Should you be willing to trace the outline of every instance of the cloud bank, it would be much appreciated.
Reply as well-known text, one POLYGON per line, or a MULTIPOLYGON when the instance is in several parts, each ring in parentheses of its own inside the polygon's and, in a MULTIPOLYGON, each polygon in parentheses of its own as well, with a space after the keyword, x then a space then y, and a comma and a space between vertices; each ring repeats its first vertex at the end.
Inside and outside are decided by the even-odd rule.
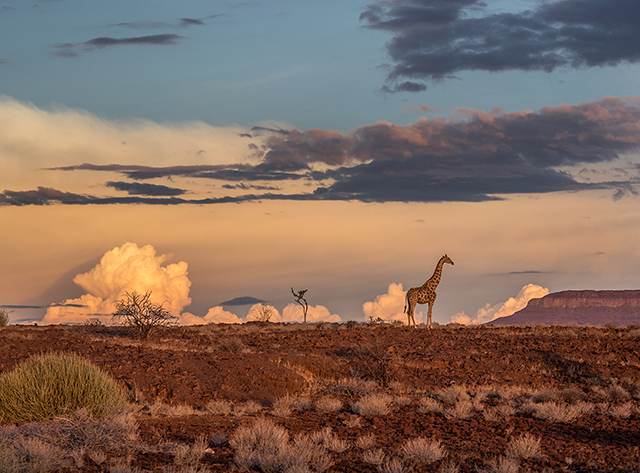
POLYGON ((486 323, 501 317, 509 316, 525 307, 531 299, 543 297, 549 293, 549 289, 544 287, 533 284, 528 284, 521 289, 517 296, 509 298, 507 301, 493 305, 488 303, 477 311, 475 318, 473 319, 462 312, 452 317, 452 322, 467 325, 471 324, 474 325, 486 323))
POLYGON ((416 122, 402 127, 385 121, 359 127, 348 133, 315 129, 303 131, 261 128, 258 134, 237 133, 196 123, 168 127, 147 122, 132 124, 115 124, 78 112, 63 111, 66 123, 50 123, 53 114, 22 107, 13 104, 5 110, 0 102, 0 125, 7 122, 8 130, 0 130, 0 159, 17 168, 14 174, 24 180, 24 165, 42 160, 48 143, 47 157, 61 156, 61 163, 41 170, 40 174, 54 184, 69 180, 86 185, 86 175, 97 179, 93 186, 76 190, 39 183, 27 189, 7 189, 0 194, 0 205, 14 206, 56 204, 73 205, 138 204, 161 205, 197 204, 202 205, 265 200, 394 202, 479 202, 501 199, 508 195, 608 189, 614 198, 638 192, 638 168, 631 168, 615 180, 592 181, 581 177, 581 166, 610 162, 640 151, 640 97, 606 97, 592 102, 508 113, 496 108, 491 113, 460 107, 451 119, 422 117, 416 122), (43 133, 37 143, 32 143, 35 135, 9 134, 20 126, 8 119, 10 115, 38 116, 37 128, 59 131, 56 136, 43 133), (125 179, 100 181, 99 173, 122 175, 125 179), (100 158, 90 162, 67 162, 75 156, 100 158), (116 193, 96 194, 96 187, 115 189, 116 193), (171 179, 172 185, 139 182, 171 179), (16 150, 38 157, 33 161, 25 160, 16 150), (91 142, 75 130, 88 132, 91 142), (122 162, 114 163, 113 156, 122 156, 122 162), (182 164, 188 158, 192 164, 182 164))
POLYGON ((510 70, 534 71, 539 70, 549 72, 559 68, 577 68, 616 65, 622 63, 634 63, 640 61, 640 3, 635 0, 563 0, 538 3, 535 9, 514 13, 491 13, 486 11, 487 2, 480 0, 382 0, 368 6, 360 17, 370 28, 391 32, 394 36, 386 47, 393 64, 385 90, 396 92, 419 92, 428 88, 425 83, 445 79, 460 71, 477 70, 496 72, 510 70))

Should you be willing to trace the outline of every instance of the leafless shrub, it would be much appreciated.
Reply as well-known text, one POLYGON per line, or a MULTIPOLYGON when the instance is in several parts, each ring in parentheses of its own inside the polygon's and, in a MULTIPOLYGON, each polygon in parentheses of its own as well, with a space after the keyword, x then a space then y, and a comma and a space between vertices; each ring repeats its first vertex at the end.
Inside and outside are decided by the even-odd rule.
POLYGON ((276 312, 274 307, 260 303, 252 307, 251 312, 248 314, 247 318, 252 321, 257 322, 270 322, 273 317, 274 317, 276 312))
POLYGON ((185 467, 183 466, 197 467, 206 452, 205 451, 208 447, 208 443, 204 436, 205 435, 199 435, 192 446, 182 444, 177 446, 173 452, 175 465, 185 467))
POLYGON ((143 295, 135 291, 131 293, 126 292, 126 297, 120 300, 116 304, 116 309, 112 315, 115 320, 123 320, 125 325, 132 327, 140 338, 146 339, 160 327, 171 325, 173 317, 169 311, 163 308, 162 304, 155 304, 150 301, 151 291, 147 292, 143 295))
POLYGON ((526 433, 512 440, 507 451, 507 456, 514 458, 526 459, 531 458, 538 458, 541 456, 540 451, 540 438, 534 436, 526 433))
POLYGON ((362 415, 377 416, 390 414, 391 410, 389 406, 392 400, 391 396, 384 394, 369 394, 353 404, 352 407, 353 412, 362 415))
POLYGON ((181 417, 199 414, 199 412, 191 406, 185 404, 173 405, 163 403, 159 400, 156 400, 153 404, 149 406, 149 412, 152 417, 181 417))
POLYGON ((433 413, 444 416, 445 414, 444 408, 440 402, 432 398, 420 398, 418 405, 418 412, 423 413, 433 413))
POLYGON ((14 472, 18 473, 23 472, 43 473, 68 466, 69 462, 65 460, 64 450, 56 446, 37 438, 29 438, 21 435, 13 438, 10 442, 1 442, 2 447, 0 450, 0 471, 7 472, 14 472))
POLYGON ((411 470, 404 466, 402 462, 398 459, 393 459, 377 467, 378 473, 407 473, 411 470))
POLYGON ((377 342, 372 342, 352 351, 350 355, 354 364, 354 371, 359 375, 365 378, 373 380, 382 387, 386 388, 394 380, 399 367, 398 360, 393 346, 384 346, 377 342))
POLYGON ((492 461, 487 469, 477 469, 478 473, 518 473, 520 465, 517 459, 505 457, 501 457, 496 460, 492 461))
POLYGON ((232 337, 223 340, 220 344, 219 349, 224 352, 234 353, 238 353, 242 351, 244 347, 244 345, 240 339, 236 337, 232 337))
POLYGON ((318 411, 327 413, 328 412, 333 412, 341 410, 343 403, 338 399, 332 397, 323 397, 318 399, 315 404, 315 409, 318 411))
POLYGON ((333 432, 331 427, 327 427, 310 435, 310 439, 315 443, 319 445, 323 445, 327 450, 338 453, 342 453, 347 450, 349 446, 347 442, 338 438, 333 432))
POLYGON ((233 405, 230 401, 226 400, 212 400, 205 405, 205 409, 209 414, 218 415, 228 415, 232 413, 233 409, 233 405))
POLYGON ((385 453, 383 449, 370 449, 372 450, 367 450, 363 452, 362 456, 362 460, 366 463, 374 465, 382 465, 386 457, 385 453))
POLYGON ((369 433, 371 434, 363 435, 359 436, 356 440, 356 447, 366 450, 372 449, 376 444, 376 435, 369 433))
POLYGON ((434 440, 429 440, 425 438, 417 438, 406 441, 401 447, 400 451, 405 460, 417 463, 418 464, 429 464, 441 460, 445 455, 444 449, 442 447, 440 441, 434 440))

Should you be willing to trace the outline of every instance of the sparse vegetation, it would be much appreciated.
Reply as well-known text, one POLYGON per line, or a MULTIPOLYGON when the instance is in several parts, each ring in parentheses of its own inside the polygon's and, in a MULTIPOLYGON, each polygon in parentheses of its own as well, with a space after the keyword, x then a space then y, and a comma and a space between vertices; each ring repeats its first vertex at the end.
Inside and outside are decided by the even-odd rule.
POLYGON ((515 458, 523 459, 536 458, 540 457, 540 447, 541 439, 530 434, 524 434, 512 440, 508 449, 508 456, 515 458))
POLYGON ((117 302, 115 311, 112 315, 114 320, 121 321, 126 325, 134 329, 135 333, 142 339, 146 339, 160 327, 172 325, 173 316, 169 311, 163 308, 163 304, 156 304, 151 302, 151 291, 147 292, 143 295, 134 291, 125 293, 125 297, 117 302))
POLYGON ((445 457, 445 452, 441 445, 440 441, 434 440, 429 440, 425 438, 418 438, 408 440, 403 444, 400 451, 404 459, 419 464, 429 464, 440 460, 445 457))
POLYGON ((3 309, 0 308, 0 327, 4 327, 9 325, 10 319, 7 311, 3 309))
POLYGON ((369 394, 353 404, 352 408, 355 413, 368 416, 380 416, 389 414, 391 411, 390 405, 393 400, 391 396, 384 394, 369 394))
POLYGON ((126 396, 121 387, 110 377, 96 366, 77 356, 50 353, 33 357, 20 365, 12 371, 0 375, 0 419, 16 421, 28 421, 48 419, 58 416, 68 415, 83 407, 95 417, 100 418, 122 411, 126 404, 126 396))

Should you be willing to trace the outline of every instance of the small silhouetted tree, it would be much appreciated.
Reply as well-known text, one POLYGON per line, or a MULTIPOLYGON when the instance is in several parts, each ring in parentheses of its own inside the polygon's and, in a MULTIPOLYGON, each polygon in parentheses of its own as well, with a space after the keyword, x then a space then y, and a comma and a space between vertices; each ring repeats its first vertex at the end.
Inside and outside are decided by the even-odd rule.
POLYGON ((131 293, 125 292, 126 296, 116 303, 116 309, 112 315, 114 319, 121 320, 127 325, 133 328, 137 333, 140 338, 147 339, 158 327, 171 325, 173 316, 169 311, 163 308, 163 304, 155 304, 150 301, 151 291, 147 292, 143 295, 135 291, 131 293))
POLYGON ((253 306, 251 312, 249 315, 252 321, 259 322, 270 322, 275 313, 274 307, 260 303, 253 306))
POLYGON ((307 290, 308 289, 302 290, 296 293, 292 287, 291 289, 292 293, 297 303, 301 305, 303 309, 304 321, 305 324, 307 322, 308 304, 304 296, 306 294, 307 290))

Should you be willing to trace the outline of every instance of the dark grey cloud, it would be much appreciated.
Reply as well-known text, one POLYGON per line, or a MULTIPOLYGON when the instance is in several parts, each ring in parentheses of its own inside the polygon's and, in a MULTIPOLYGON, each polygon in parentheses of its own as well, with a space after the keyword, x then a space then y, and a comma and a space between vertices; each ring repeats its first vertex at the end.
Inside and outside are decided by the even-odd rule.
POLYGON ((178 40, 183 39, 183 37, 175 34, 158 34, 156 35, 151 35, 135 37, 118 38, 106 37, 98 37, 85 42, 84 45, 90 48, 102 48, 119 45, 171 45, 177 43, 178 40))
POLYGON ((518 13, 487 13, 481 0, 382 0, 367 7, 360 17, 371 28, 388 31, 394 35, 386 47, 393 64, 388 77, 389 83, 383 90, 418 92, 426 87, 423 81, 441 80, 464 70, 498 71, 513 70, 533 71, 540 70, 549 72, 562 67, 576 68, 613 65, 640 62, 640 3, 636 0, 565 0, 538 3, 536 8, 518 13))
POLYGON ((136 181, 160 178, 182 177, 226 181, 221 188, 250 192, 239 196, 208 199, 164 198, 156 192, 167 186, 152 187, 136 196, 102 198, 65 193, 45 188, 24 192, 6 191, 0 195, 0 205, 34 205, 47 203, 80 204, 137 203, 172 205, 185 203, 208 204, 257 200, 356 200, 368 202, 426 202, 459 201, 477 202, 500 199, 512 194, 531 194, 564 191, 574 192, 592 189, 610 189, 614 199, 637 194, 640 178, 637 171, 602 174, 596 183, 579 177, 587 164, 611 162, 626 154, 640 152, 640 97, 606 97, 593 102, 512 113, 495 110, 491 113, 461 108, 453 119, 423 117, 413 124, 400 126, 385 122, 362 126, 346 134, 331 130, 275 130, 264 137, 265 151, 257 164, 174 166, 158 167, 114 164, 106 165, 84 164, 53 169, 76 172, 84 170, 118 172, 136 181), (286 181, 301 181, 311 189, 308 193, 285 194, 273 184, 286 188, 286 181))
POLYGON ((120 191, 124 191, 131 195, 160 196, 174 196, 186 194, 186 191, 182 189, 170 187, 162 185, 135 182, 131 183, 125 182, 120 182, 109 181, 105 185, 120 191))

